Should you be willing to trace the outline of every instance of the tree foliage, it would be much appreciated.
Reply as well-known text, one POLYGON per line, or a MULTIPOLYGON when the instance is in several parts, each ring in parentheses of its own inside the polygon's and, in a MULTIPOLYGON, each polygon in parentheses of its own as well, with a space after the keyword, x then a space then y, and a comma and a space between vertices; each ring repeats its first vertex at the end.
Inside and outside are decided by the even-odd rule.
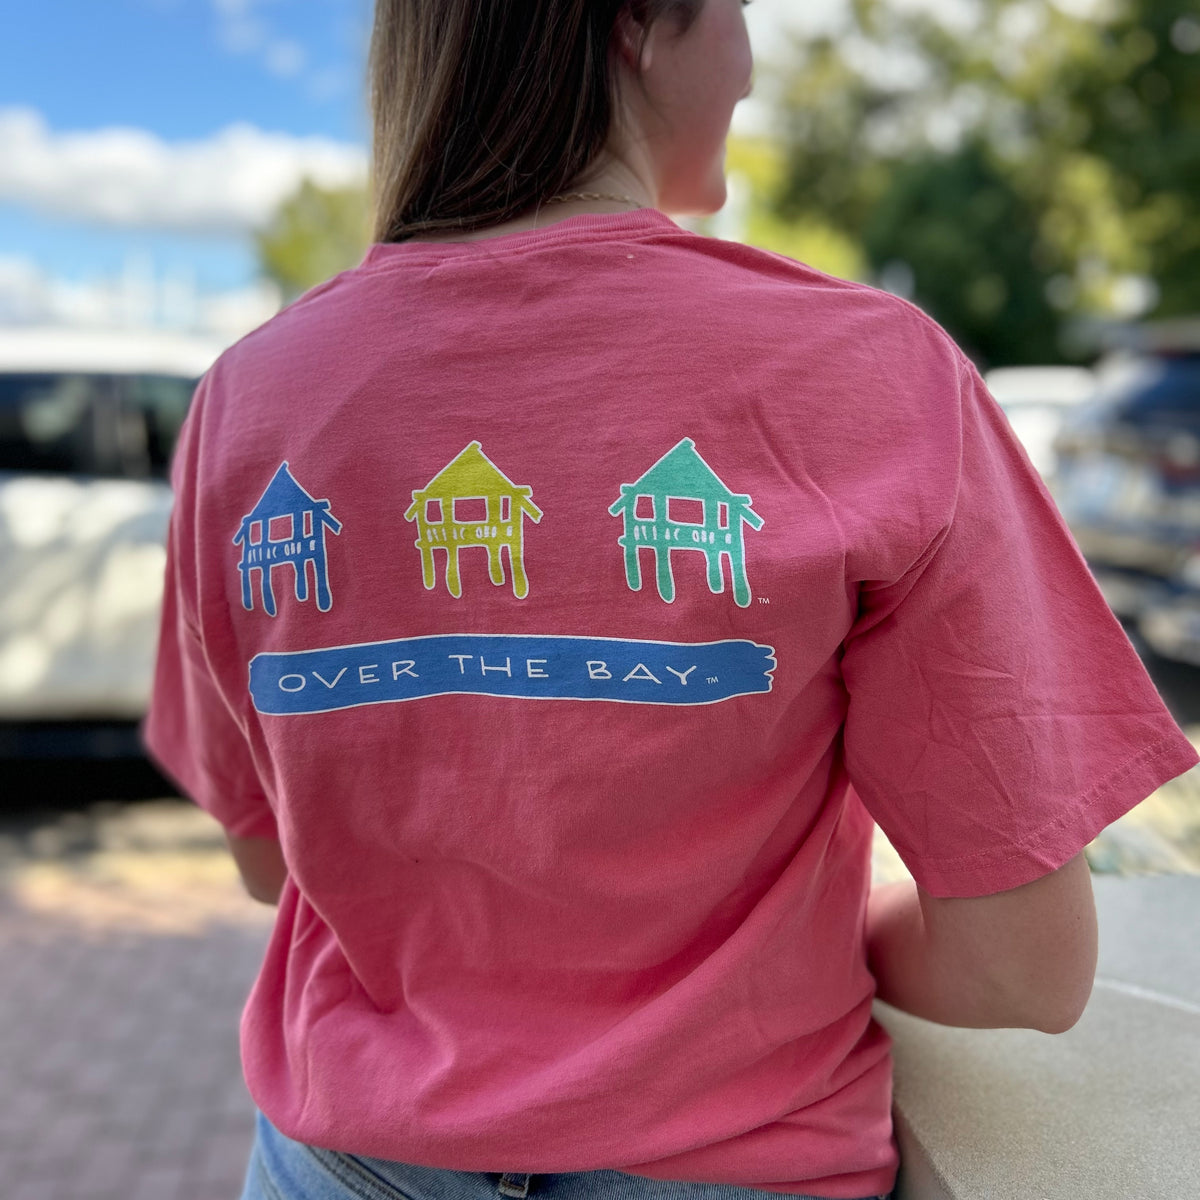
POLYGON ((780 193, 787 165, 778 143, 766 138, 731 137, 728 144, 727 171, 730 187, 726 212, 697 224, 705 232, 721 236, 725 223, 730 226, 728 233, 752 245, 777 252, 808 263, 832 274, 847 277, 859 277, 867 268, 861 245, 818 213, 784 214, 770 201, 780 193))
POLYGON ((256 247, 262 272, 280 287, 285 298, 290 300, 333 275, 356 265, 362 258, 369 241, 369 208, 366 188, 328 189, 305 179, 298 190, 280 206, 269 225, 256 235, 256 247))
POLYGON ((1080 149, 1110 166, 1119 207, 1131 224, 1147 269, 1161 289, 1159 315, 1172 316, 1200 310, 1200 9, 1185 0, 1137 0, 1104 28, 1093 67, 1073 80, 1069 98, 1078 120, 1080 149))
MULTIPOLYGON (((928 0, 847 0, 843 29, 798 43, 784 76, 780 144, 736 138, 730 145, 730 174, 750 182, 740 222, 748 241, 787 253, 834 273, 909 284, 911 295, 988 364, 1053 361, 1063 354, 1063 333, 1080 320, 1140 315, 1171 316, 1200 311, 1200 10, 1189 0, 928 0)), ((257 238, 260 263, 289 298, 359 261, 369 240, 366 189, 326 189, 306 181, 257 238)))
POLYGON ((781 219, 822 223, 861 247, 871 275, 909 278, 913 296, 982 358, 993 363, 1052 361, 1061 354, 1063 329, 1080 317, 1111 317, 1135 313, 1138 299, 1158 293, 1157 316, 1200 310, 1200 19, 1191 0, 975 0, 965 5, 901 5, 885 0, 850 0, 844 30, 797 46, 784 95, 785 168, 774 196, 781 219))
POLYGON ((972 141, 950 156, 925 156, 900 164, 881 203, 868 215, 862 239, 869 261, 881 264, 885 273, 901 268, 901 277, 931 312, 945 315, 965 350, 986 362, 1054 362, 1060 353, 1055 334, 1056 314, 1047 295, 1055 264, 1039 233, 1037 212, 982 143, 972 141))

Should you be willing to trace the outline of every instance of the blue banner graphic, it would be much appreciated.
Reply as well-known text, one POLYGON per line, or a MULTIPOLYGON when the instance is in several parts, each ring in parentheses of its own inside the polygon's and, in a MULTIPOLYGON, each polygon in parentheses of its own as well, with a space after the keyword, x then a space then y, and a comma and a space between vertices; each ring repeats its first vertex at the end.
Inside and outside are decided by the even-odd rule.
POLYGON ((776 662, 773 648, 742 639, 702 644, 556 636, 440 635, 289 653, 260 653, 250 663, 249 687, 257 711, 270 715, 307 714, 450 694, 472 694, 530 699, 593 700, 639 704, 704 705, 771 691, 776 662))

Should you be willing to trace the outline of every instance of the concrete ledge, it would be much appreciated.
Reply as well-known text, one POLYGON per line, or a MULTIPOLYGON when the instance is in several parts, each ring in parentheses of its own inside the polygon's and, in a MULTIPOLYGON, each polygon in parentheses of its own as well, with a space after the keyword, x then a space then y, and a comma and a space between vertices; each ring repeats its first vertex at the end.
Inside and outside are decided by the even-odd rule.
POLYGON ((1177 1200, 1200 1193, 1200 876, 1132 879, 1100 878, 1094 880, 1101 925, 1101 954, 1096 988, 1085 1016, 1071 1032, 1055 1037, 1019 1030, 973 1031, 940 1027, 880 1005, 878 1016, 895 1038, 897 1131, 903 1164, 896 1200, 1177 1200))

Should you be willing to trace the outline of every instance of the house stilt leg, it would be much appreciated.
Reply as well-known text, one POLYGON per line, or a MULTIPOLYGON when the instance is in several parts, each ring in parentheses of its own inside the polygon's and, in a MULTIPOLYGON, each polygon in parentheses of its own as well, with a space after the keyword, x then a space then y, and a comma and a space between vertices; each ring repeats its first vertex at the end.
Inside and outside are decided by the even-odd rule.
POLYGON ((509 558, 513 581, 513 588, 514 596, 518 599, 524 599, 528 593, 528 580, 524 569, 522 547, 519 540, 513 543, 509 543, 509 558))
MULTIPOLYGON (((301 602, 307 600, 309 587, 308 578, 308 559, 301 558, 292 562, 295 576, 294 587, 296 599, 301 602)), ((318 580, 321 575, 318 569, 318 580)))
MULTIPOLYGON (((314 572, 316 591, 316 601, 319 612, 327 612, 332 606, 331 592, 328 583, 328 576, 324 553, 312 560, 314 572)), ((307 569, 307 564, 302 564, 302 569, 307 569)))
POLYGON ((725 589, 725 585, 721 561, 721 551, 714 551, 710 549, 706 552, 708 583, 710 590, 713 594, 721 594, 725 589))
POLYGON ((457 599, 461 597, 462 592, 459 568, 459 546, 449 546, 445 548, 447 553, 446 576, 447 587, 451 595, 457 599))
POLYGON ((273 617, 278 613, 271 580, 271 569, 269 565, 264 565, 259 571, 264 610, 269 615, 273 617))
POLYGON ((638 543, 634 540, 632 531, 627 529, 627 533, 620 541, 625 551, 625 567, 628 586, 634 591, 640 591, 642 586, 641 570, 638 554, 638 543))
POLYGON ((423 584, 426 590, 432 590, 436 585, 436 576, 432 546, 419 538, 414 544, 420 552, 423 584))
POLYGON ((497 586, 503 585, 505 578, 503 564, 501 557, 501 545, 497 540, 488 544, 489 568, 489 575, 492 583, 497 586))
POLYGON ((744 608, 751 604, 752 595, 746 571, 744 562, 741 558, 730 555, 731 566, 734 588, 734 597, 738 606, 744 608))
POLYGON ((657 586, 661 598, 668 603, 674 602, 675 594, 675 586, 670 561, 670 548, 665 545, 655 549, 657 586))

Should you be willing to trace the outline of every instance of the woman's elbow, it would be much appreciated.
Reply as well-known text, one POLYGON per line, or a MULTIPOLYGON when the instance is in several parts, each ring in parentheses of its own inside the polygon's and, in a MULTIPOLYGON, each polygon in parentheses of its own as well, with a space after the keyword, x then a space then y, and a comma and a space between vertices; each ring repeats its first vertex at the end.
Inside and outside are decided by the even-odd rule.
POLYGON ((1040 1032, 1055 1035, 1067 1032, 1075 1026, 1083 1016, 1091 995, 1094 979, 1094 964, 1091 970, 1077 971, 1073 977, 1059 982, 1056 988, 1040 996, 1038 1005, 1027 1026, 1040 1032))
POLYGON ((253 837, 249 838, 236 837, 227 833, 226 837, 245 889, 252 899, 268 905, 277 905, 287 873, 287 868, 279 842, 272 838, 253 837))
POLYGON ((955 962, 958 970, 975 979, 980 1013, 993 1013, 995 1026, 1029 1028, 1049 1034, 1064 1033, 1081 1020, 1092 991, 1097 961, 1097 923, 1087 865, 1081 854, 1065 866, 1029 884, 992 896, 936 901, 924 896, 923 907, 929 930, 946 948, 947 961, 955 962))

